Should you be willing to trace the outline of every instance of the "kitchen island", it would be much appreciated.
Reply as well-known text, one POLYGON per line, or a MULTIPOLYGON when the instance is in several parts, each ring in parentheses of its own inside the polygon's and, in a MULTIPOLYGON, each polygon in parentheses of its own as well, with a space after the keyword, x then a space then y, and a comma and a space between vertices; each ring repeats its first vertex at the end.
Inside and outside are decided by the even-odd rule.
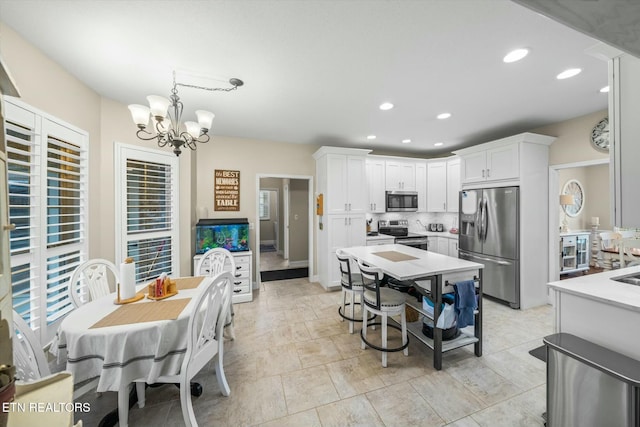
POLYGON ((570 279, 548 283, 548 286, 553 293, 553 302, 555 310, 555 332, 569 333, 640 361, 640 342, 638 328, 640 324, 640 286, 613 280, 619 277, 640 274, 640 266, 623 268, 590 275, 586 275, 570 279))
POLYGON ((434 305, 433 314, 426 313, 422 308, 422 304, 416 304, 414 299, 408 298, 407 303, 422 315, 417 322, 408 323, 407 328, 409 333, 434 350, 434 368, 440 371, 442 364, 442 353, 453 349, 473 344, 475 356, 482 356, 482 270, 485 265, 399 244, 388 245, 347 247, 341 250, 353 259, 378 268, 387 275, 401 281, 411 280, 424 289, 428 290, 434 305), (446 292, 453 292, 453 284, 463 280, 473 279, 477 282, 478 308, 475 313, 473 331, 468 333, 463 332, 460 336, 443 344, 442 329, 435 327, 432 340, 422 334, 422 316, 429 317, 436 325, 441 310, 442 294, 446 292))

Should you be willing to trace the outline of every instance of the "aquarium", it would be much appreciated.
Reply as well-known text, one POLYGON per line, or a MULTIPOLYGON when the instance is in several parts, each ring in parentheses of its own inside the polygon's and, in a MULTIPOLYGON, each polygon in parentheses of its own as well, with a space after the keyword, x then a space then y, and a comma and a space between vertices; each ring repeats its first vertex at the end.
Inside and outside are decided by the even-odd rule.
POLYGON ((249 224, 246 218, 238 219, 201 219, 196 225, 196 254, 202 254, 213 248, 223 248, 232 252, 249 251, 249 224))

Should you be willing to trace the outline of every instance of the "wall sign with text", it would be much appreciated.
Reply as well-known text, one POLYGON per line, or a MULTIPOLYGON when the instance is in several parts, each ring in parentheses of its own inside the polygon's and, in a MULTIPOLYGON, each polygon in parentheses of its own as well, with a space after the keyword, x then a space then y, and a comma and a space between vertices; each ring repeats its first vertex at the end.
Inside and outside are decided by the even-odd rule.
POLYGON ((228 170, 216 170, 214 171, 215 175, 214 198, 214 211, 240 211, 240 171, 228 170))

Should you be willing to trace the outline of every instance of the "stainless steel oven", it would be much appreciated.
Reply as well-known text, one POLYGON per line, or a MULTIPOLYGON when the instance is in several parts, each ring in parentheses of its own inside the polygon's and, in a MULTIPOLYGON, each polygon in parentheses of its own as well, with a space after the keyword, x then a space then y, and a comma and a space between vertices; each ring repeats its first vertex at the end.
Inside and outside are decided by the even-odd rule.
POLYGON ((394 237, 394 244, 401 244, 414 247, 419 249, 428 250, 428 240, 427 236, 408 232, 408 220, 381 220, 378 224, 378 230, 380 234, 386 234, 394 237))

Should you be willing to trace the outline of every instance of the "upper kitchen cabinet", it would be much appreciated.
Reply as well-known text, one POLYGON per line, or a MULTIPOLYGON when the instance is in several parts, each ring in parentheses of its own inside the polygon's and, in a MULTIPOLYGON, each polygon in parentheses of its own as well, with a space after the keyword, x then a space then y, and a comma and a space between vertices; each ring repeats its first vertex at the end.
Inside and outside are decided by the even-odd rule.
POLYGON ((418 194, 418 212, 427 212, 427 164, 424 162, 417 162, 415 166, 416 168, 416 190, 418 194))
POLYGON ((461 189, 460 182, 460 158, 446 160, 427 162, 427 212, 458 212, 458 193, 461 189))
POLYGON ((395 160, 387 160, 385 170, 386 174, 385 178, 387 191, 416 191, 416 166, 415 162, 410 162, 395 160))
POLYGON ((447 170, 446 161, 437 161, 427 163, 427 181, 428 185, 427 194, 427 212, 446 212, 447 182, 447 170))
POLYGON ((459 192, 461 189, 461 161, 458 157, 447 161, 447 198, 446 202, 447 212, 459 212, 459 192))
POLYGON ((321 147, 314 155, 316 162, 318 181, 317 190, 324 196, 324 214, 357 213, 363 213, 367 212, 368 192, 363 190, 367 187, 365 164, 366 160, 366 154, 370 150, 352 149, 346 149, 334 147, 321 147))
POLYGON ((366 177, 368 188, 368 198, 367 211, 373 213, 385 213, 385 163, 384 159, 379 159, 368 157, 366 160, 366 177))
POLYGON ((525 133, 482 144, 453 152, 459 155, 461 160, 461 180, 462 186, 471 185, 479 187, 498 184, 503 185, 507 183, 517 183, 523 173, 522 166, 525 158, 527 162, 536 161, 538 152, 534 149, 527 149, 527 153, 523 153, 523 144, 530 148, 536 145, 541 145, 547 147, 540 151, 541 162, 548 163, 548 147, 555 138, 531 133, 525 133), (531 159, 529 155, 535 156, 531 159))

